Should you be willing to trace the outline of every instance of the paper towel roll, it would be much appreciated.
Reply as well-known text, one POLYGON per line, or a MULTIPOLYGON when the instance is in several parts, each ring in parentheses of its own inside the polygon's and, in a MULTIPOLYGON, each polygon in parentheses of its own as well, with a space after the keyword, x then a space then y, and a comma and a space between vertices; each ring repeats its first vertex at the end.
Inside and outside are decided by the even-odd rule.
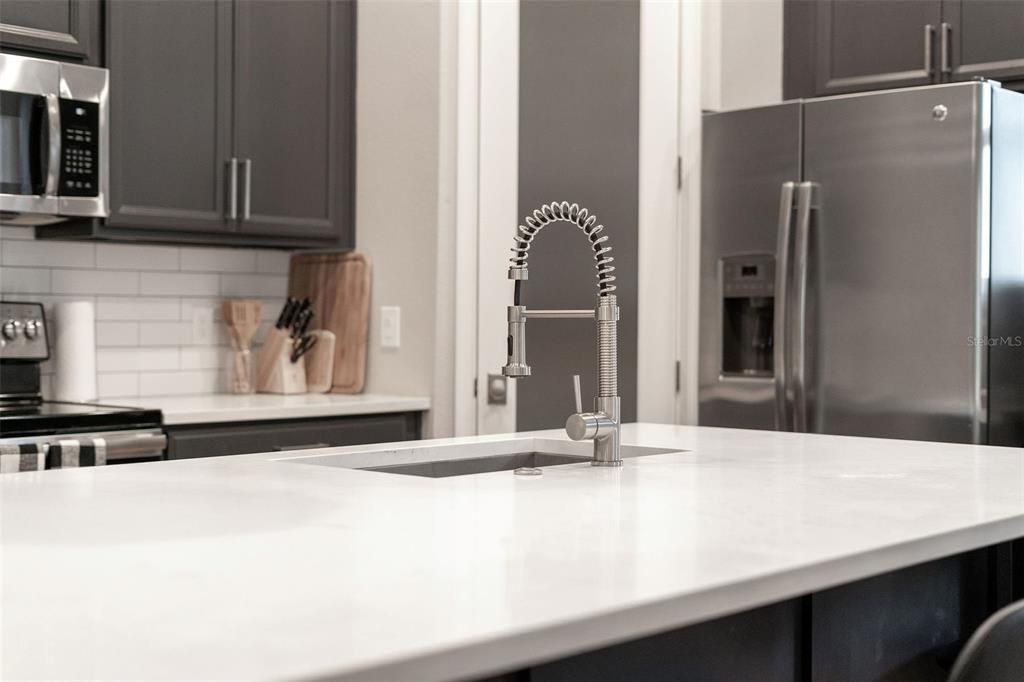
POLYGON ((54 396, 55 400, 78 401, 95 400, 97 396, 96 383, 96 361, 95 316, 93 303, 88 301, 58 303, 55 307, 56 337, 53 348, 55 365, 54 388, 54 396))

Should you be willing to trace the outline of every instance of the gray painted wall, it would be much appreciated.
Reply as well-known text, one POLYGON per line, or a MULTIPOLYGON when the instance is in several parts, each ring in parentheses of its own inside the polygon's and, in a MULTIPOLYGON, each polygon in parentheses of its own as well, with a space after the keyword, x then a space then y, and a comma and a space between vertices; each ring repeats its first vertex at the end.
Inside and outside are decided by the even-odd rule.
MULTIPOLYGON (((526 0, 520 10, 519 218, 542 204, 556 200, 576 201, 596 214, 611 238, 622 318, 619 327, 619 387, 624 421, 636 420, 639 73, 640 2, 634 1, 604 1, 526 0)), ((518 383, 517 426, 519 430, 560 427, 572 409, 571 374, 582 375, 585 409, 597 391, 596 324, 585 320, 536 320, 528 324, 528 360, 534 374, 518 383)), ((595 306, 596 290, 594 260, 585 235, 569 224, 554 224, 538 234, 530 253, 530 279, 524 287, 524 304, 532 308, 578 308, 595 306)))

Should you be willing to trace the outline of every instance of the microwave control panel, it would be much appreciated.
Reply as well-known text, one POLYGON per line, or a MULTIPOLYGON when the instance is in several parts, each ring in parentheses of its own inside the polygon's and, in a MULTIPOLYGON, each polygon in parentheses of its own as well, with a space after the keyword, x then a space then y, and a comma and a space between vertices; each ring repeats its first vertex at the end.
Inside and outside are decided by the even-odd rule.
POLYGON ((64 196, 96 197, 99 193, 99 109, 98 103, 66 99, 59 100, 61 127, 61 146, 62 150, 58 194, 64 196))

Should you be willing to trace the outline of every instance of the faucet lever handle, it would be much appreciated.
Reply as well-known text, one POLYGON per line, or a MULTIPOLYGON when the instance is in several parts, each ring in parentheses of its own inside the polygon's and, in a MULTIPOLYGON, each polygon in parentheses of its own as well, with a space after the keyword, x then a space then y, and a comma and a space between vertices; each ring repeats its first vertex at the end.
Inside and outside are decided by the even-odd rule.
POLYGON ((575 404, 576 413, 579 414, 583 413, 582 405, 580 375, 574 373, 573 377, 575 404))

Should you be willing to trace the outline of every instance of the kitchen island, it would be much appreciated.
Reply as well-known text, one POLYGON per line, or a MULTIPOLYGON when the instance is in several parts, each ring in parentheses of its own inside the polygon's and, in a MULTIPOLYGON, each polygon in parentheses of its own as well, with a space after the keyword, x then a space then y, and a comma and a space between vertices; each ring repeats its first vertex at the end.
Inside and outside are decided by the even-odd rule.
POLYGON ((699 676, 713 676, 715 665, 758 666, 758 679, 831 678, 836 666, 903 666, 913 651, 949 646, 1020 587, 1007 556, 1024 533, 1024 452, 1018 449, 647 424, 623 426, 622 443, 673 450, 627 460, 619 470, 576 464, 545 468, 542 477, 517 476, 508 471, 435 479, 346 468, 431 460, 451 446, 466 444, 482 453, 518 438, 526 451, 556 439, 569 452, 585 452, 589 444, 568 442, 561 431, 363 446, 0 476, 0 679, 189 680, 422 680, 475 679, 531 668, 532 679, 585 679, 596 670, 605 678, 651 679, 681 664, 699 676), (892 636, 841 646, 845 632, 892 636), (871 652, 866 663, 856 659, 856 644, 871 652))

